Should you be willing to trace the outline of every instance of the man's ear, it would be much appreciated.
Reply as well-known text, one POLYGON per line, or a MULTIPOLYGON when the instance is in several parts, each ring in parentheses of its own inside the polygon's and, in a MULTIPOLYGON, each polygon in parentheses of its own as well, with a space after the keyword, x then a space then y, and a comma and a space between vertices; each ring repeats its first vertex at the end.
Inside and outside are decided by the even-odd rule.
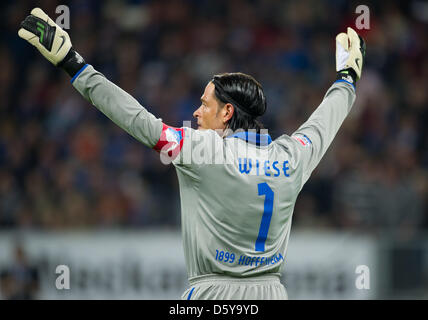
POLYGON ((226 123, 231 119, 234 113, 234 106, 230 103, 226 103, 223 109, 223 122, 226 123))

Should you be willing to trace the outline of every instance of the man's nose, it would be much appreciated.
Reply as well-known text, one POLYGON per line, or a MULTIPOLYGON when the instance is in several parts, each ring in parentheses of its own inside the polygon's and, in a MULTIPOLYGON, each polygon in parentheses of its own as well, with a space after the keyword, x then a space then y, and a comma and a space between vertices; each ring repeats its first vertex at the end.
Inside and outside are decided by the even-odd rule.
POLYGON ((200 117, 200 107, 194 111, 193 116, 193 117, 197 118, 200 117))

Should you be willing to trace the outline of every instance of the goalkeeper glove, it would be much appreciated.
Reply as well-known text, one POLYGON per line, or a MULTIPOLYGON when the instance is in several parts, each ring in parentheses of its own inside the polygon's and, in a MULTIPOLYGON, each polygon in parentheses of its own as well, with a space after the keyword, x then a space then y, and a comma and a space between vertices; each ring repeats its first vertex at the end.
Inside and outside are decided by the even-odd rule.
POLYGON ((85 64, 83 58, 73 49, 69 35, 39 8, 34 8, 29 16, 26 17, 21 23, 21 27, 18 32, 19 36, 37 48, 42 55, 54 65, 63 68, 72 78, 85 64))
POLYGON ((358 35, 352 28, 348 27, 347 30, 347 34, 341 33, 336 36, 336 62, 337 80, 344 80, 353 84, 354 85, 360 79, 365 57, 366 48, 365 43, 361 36, 358 35))

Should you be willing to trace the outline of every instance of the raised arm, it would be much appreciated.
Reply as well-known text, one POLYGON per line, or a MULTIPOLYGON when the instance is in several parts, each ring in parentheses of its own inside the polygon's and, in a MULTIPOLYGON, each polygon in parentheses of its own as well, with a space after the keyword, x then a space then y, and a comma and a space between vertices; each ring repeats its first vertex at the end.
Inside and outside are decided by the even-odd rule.
POLYGON ((293 134, 294 142, 300 154, 299 160, 303 166, 302 186, 306 182, 312 172, 318 164, 327 150, 349 112, 355 100, 355 85, 361 76, 361 71, 365 54, 365 44, 362 38, 352 29, 348 27, 347 34, 341 32, 336 38, 336 64, 337 78, 335 82, 328 90, 322 102, 305 123, 298 128, 293 134))
POLYGON ((97 72, 91 65, 84 65, 81 73, 73 79, 73 85, 83 97, 94 105, 98 109, 116 124, 145 145, 152 148, 156 145, 159 140, 163 126, 162 121, 149 112, 142 106, 129 94, 104 77, 101 73, 97 72))
POLYGON ((295 144, 300 152, 299 160, 303 167, 303 184, 306 182, 312 172, 319 163, 330 145, 351 108, 355 99, 355 95, 354 88, 349 84, 336 82, 330 87, 321 103, 305 123, 300 126, 292 135, 295 144))
POLYGON ((44 57, 56 66, 63 69, 72 77, 71 82, 80 94, 120 127, 145 145, 158 151, 172 152, 181 149, 184 132, 182 128, 173 128, 166 125, 143 107, 129 94, 107 79, 90 65, 86 64, 83 58, 73 49, 69 35, 51 19, 39 8, 34 8, 21 24, 18 35, 36 47, 44 57))

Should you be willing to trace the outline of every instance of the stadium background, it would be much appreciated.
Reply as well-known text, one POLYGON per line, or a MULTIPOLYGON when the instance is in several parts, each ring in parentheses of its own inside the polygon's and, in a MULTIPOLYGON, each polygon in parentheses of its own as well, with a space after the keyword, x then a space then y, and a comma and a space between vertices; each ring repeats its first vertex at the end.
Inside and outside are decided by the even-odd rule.
POLYGON ((180 240, 180 206, 177 179, 173 167, 163 165, 155 152, 143 146, 116 126, 81 97, 72 87, 67 76, 53 67, 32 47, 17 36, 18 24, 38 5, 55 20, 57 5, 68 5, 71 16, 70 34, 73 45, 85 60, 133 96, 150 111, 170 125, 179 126, 191 119, 205 85, 215 73, 239 71, 253 75, 264 86, 269 108, 262 120, 274 139, 283 133, 292 133, 318 105, 335 76, 335 34, 355 25, 357 5, 364 4, 370 9, 370 30, 359 30, 367 43, 367 58, 354 107, 326 155, 299 196, 294 213, 289 262, 285 267, 285 281, 291 298, 316 299, 328 298, 413 299, 428 298, 428 18, 428 5, 421 1, 216 1, 137 1, 14 1, 1 3, 0 90, 0 298, 177 298, 186 284, 180 240), (64 263, 85 265, 85 247, 87 256, 95 260, 114 253, 118 272, 106 271, 105 278, 119 277, 127 260, 149 261, 139 288, 131 294, 125 290, 108 296, 109 286, 99 286, 90 294, 81 288, 91 287, 86 271, 66 294, 55 289, 55 265, 64 263), (370 266, 372 288, 362 295, 354 286, 356 265, 370 266), (159 266, 163 252, 179 270, 167 270, 156 284, 145 282, 159 266), (317 268, 320 261, 346 270, 328 275, 317 268), (348 286, 347 291, 340 285, 327 289, 337 278, 348 286), (303 264, 311 269, 304 274, 293 273, 303 264), (170 278, 176 291, 161 282, 166 276, 170 278), (319 256, 315 263, 307 257, 319 256), (145 290, 159 293, 150 296, 145 290))

